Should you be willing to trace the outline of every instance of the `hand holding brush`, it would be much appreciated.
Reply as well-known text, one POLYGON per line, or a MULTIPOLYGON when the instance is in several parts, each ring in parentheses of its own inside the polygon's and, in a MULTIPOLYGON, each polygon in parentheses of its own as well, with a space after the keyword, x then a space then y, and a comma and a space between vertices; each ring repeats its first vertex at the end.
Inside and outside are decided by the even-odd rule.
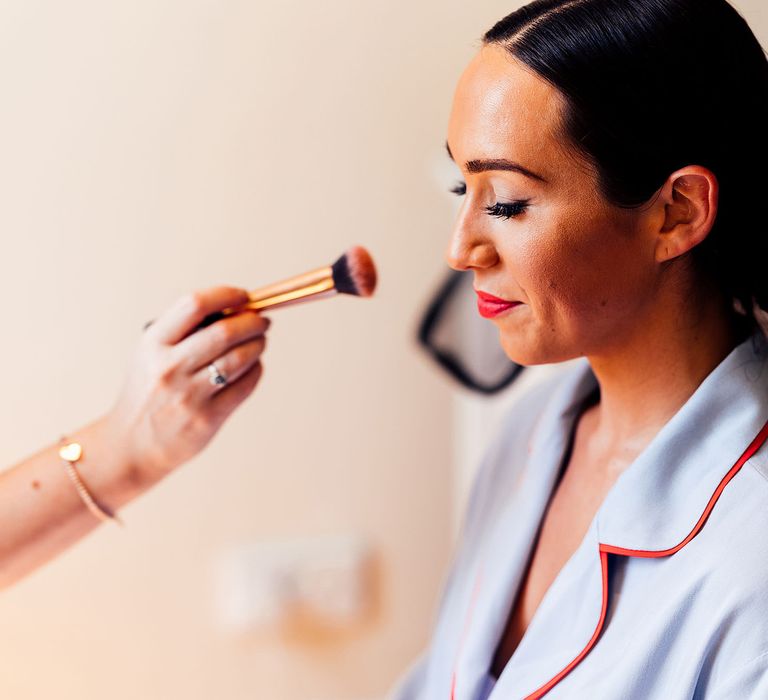
MULTIPOLYGON (((376 287, 377 277, 375 266, 371 257, 367 250, 359 246, 351 248, 331 265, 313 270, 254 290, 248 293, 248 301, 242 305, 227 308, 207 316, 195 330, 205 327, 227 316, 246 310, 262 311, 268 309, 297 304, 341 294, 367 297, 372 295, 376 287)), ((154 322, 150 321, 145 326, 145 330, 154 322)))

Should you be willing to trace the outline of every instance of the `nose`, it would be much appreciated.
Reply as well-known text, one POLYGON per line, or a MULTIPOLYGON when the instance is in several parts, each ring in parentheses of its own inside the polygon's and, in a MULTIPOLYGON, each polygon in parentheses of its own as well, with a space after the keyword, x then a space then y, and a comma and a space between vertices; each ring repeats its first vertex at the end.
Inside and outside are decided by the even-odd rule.
POLYGON ((455 227, 445 254, 445 260, 452 269, 459 271, 466 271, 472 269, 480 269, 489 268, 499 262, 498 254, 495 247, 491 241, 480 233, 471 231, 464 218, 460 218, 455 227))

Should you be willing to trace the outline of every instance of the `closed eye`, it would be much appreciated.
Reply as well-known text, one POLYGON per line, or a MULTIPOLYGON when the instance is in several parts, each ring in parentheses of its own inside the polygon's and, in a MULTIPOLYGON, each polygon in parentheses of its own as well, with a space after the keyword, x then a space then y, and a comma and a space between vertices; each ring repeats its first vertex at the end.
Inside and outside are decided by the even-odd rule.
MULTIPOLYGON (((520 200, 513 202, 499 202, 485 208, 486 212, 490 215, 499 218, 507 220, 520 215, 526 211, 529 205, 529 200, 520 200)), ((466 184, 460 181, 449 191, 458 196, 462 196, 466 195, 466 184)))
POLYGON ((507 220, 520 215, 525 212, 528 207, 529 201, 515 201, 517 202, 505 203, 500 202, 485 208, 489 215, 507 220))

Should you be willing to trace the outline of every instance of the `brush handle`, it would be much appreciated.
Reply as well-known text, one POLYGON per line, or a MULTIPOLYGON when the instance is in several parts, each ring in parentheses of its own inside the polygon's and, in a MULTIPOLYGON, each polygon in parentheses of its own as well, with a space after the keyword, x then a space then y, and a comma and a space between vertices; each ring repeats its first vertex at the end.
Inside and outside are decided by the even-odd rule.
MULTIPOLYGON (((191 332, 195 332, 212 324, 230 315, 246 310, 254 310, 259 311, 291 305, 336 295, 338 292, 335 287, 332 277, 324 275, 320 279, 316 276, 312 279, 303 276, 302 285, 297 288, 289 288, 283 283, 260 289, 249 293, 250 301, 242 306, 226 308, 221 311, 206 316, 203 321, 191 332)), ((144 331, 154 322, 149 320, 144 326, 144 331)), ((324 273, 326 268, 322 268, 324 273)))
MULTIPOLYGON (((201 323, 196 326, 192 332, 195 332, 212 324, 219 320, 225 318, 227 314, 220 312, 216 312, 205 317, 201 323)), ((154 319, 145 323, 142 330, 147 330, 154 322, 154 319)))
POLYGON ((196 329, 203 328, 227 316, 247 310, 260 311, 297 304, 330 296, 334 296, 338 293, 333 284, 333 280, 329 279, 315 284, 296 289, 275 294, 271 296, 255 296, 252 292, 250 301, 242 306, 227 308, 206 317, 196 329))

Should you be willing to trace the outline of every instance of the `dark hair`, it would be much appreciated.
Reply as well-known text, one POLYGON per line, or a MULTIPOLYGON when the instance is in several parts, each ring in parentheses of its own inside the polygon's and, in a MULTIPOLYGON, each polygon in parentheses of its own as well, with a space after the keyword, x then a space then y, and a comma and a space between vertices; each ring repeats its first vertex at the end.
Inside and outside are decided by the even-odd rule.
POLYGON ((761 206, 768 201, 768 178, 757 178, 758 167, 768 167, 768 61, 762 47, 742 16, 726 0, 536 0, 504 18, 482 37, 485 44, 499 44, 560 91, 566 99, 562 133, 595 170, 603 196, 615 205, 634 208, 648 202, 674 171, 689 164, 709 168, 719 180, 720 201, 717 219, 707 239, 691 252, 691 258, 727 296, 740 304, 754 327, 753 303, 768 310, 768 216, 761 206))

